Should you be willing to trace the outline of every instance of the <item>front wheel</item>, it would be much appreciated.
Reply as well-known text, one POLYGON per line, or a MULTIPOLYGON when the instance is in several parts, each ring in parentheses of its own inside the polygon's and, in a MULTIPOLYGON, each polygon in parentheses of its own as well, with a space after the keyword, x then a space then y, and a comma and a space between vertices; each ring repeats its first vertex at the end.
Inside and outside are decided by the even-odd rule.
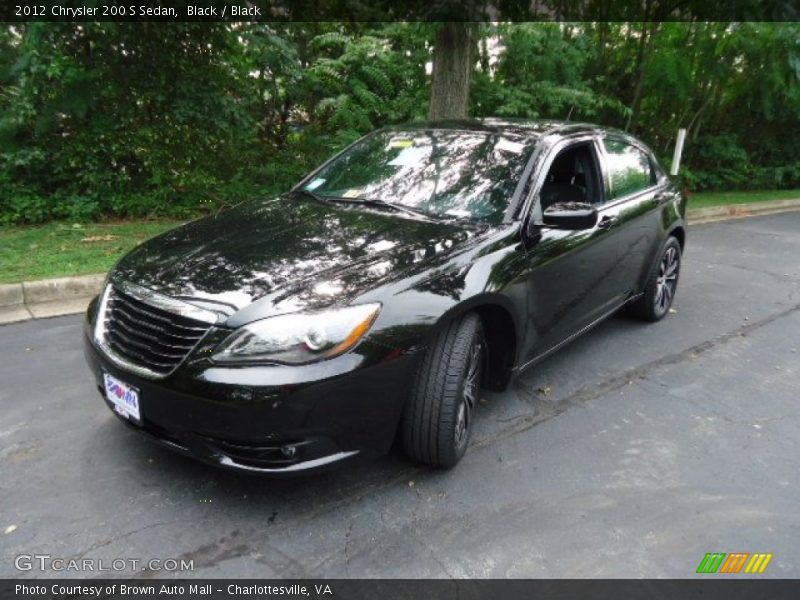
POLYGON ((454 466, 464 455, 469 440, 480 391, 484 364, 485 344, 481 320, 476 314, 468 314, 449 323, 441 330, 427 350, 418 368, 411 395, 405 410, 401 427, 404 450, 413 459, 432 466, 446 468, 454 466))
POLYGON ((657 268, 653 272, 644 289, 644 293, 631 307, 636 315, 645 320, 653 322, 662 319, 667 313, 672 304, 676 292, 681 263, 681 249, 680 244, 676 238, 670 237, 663 247, 657 268))

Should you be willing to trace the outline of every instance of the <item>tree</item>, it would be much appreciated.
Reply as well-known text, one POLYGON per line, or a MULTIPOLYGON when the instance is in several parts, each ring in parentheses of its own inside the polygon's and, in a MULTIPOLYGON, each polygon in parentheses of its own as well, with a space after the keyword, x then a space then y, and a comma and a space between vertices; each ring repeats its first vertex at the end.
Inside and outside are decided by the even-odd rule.
MULTIPOLYGON (((622 14, 609 14, 623 20, 537 23, 488 22, 480 1, 429 3, 425 22, 375 22, 187 23, 31 23, 0 26, 0 224, 68 219, 74 221, 115 216, 189 216, 254 196, 284 190, 350 140, 384 125, 429 117, 433 119, 494 116, 589 121, 632 130, 667 159, 678 127, 690 130, 682 174, 694 189, 800 188, 800 25, 793 23, 658 22, 671 0, 642 0, 622 14), (433 57, 432 82, 425 68, 433 57)), ((558 0, 566 9, 589 6, 578 0, 558 0)), ((499 0, 500 15, 507 17, 507 1, 499 0)), ((597 2, 617 12, 621 5, 597 2)))
POLYGON ((473 67, 472 52, 475 28, 474 24, 449 22, 441 25, 436 33, 433 57, 431 96, 429 115, 430 120, 466 118, 467 114, 471 76, 473 67))

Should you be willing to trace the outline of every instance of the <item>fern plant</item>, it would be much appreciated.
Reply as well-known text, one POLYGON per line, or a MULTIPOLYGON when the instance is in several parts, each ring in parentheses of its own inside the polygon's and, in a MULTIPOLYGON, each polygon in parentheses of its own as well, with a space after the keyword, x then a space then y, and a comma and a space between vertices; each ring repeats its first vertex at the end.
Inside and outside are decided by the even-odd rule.
POLYGON ((322 33, 313 39, 311 45, 318 56, 308 69, 308 75, 312 80, 317 99, 313 107, 313 114, 323 127, 345 137, 354 138, 391 120, 396 120, 396 101, 407 65, 402 64, 403 57, 391 49, 391 39, 372 34, 356 36, 337 31, 322 33))

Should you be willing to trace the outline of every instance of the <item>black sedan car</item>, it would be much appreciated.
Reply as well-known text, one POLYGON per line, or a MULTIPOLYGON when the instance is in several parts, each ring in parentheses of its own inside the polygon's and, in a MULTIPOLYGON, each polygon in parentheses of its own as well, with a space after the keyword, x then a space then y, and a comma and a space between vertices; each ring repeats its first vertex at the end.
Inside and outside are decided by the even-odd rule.
POLYGON ((686 233, 685 200, 645 145, 622 132, 574 123, 487 120, 425 123, 383 129, 364 137, 318 168, 283 196, 246 202, 219 214, 202 218, 144 243, 122 259, 110 274, 103 292, 89 307, 85 327, 86 355, 104 400, 125 422, 171 448, 214 464, 245 471, 272 474, 304 472, 355 457, 385 454, 397 438, 412 459, 442 468, 457 464, 467 447, 481 389, 503 389, 515 375, 625 306, 645 320, 657 321, 667 313, 675 294, 686 233))

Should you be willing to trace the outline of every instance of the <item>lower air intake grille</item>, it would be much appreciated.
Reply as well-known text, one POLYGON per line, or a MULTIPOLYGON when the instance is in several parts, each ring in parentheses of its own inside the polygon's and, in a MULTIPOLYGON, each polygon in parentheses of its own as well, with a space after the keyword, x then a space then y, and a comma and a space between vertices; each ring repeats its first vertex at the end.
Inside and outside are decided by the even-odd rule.
POLYGON ((105 343, 117 354, 128 361, 160 375, 166 375, 174 369, 205 334, 211 326, 207 323, 175 314, 146 303, 123 292, 113 286, 109 294, 105 317, 105 343))

